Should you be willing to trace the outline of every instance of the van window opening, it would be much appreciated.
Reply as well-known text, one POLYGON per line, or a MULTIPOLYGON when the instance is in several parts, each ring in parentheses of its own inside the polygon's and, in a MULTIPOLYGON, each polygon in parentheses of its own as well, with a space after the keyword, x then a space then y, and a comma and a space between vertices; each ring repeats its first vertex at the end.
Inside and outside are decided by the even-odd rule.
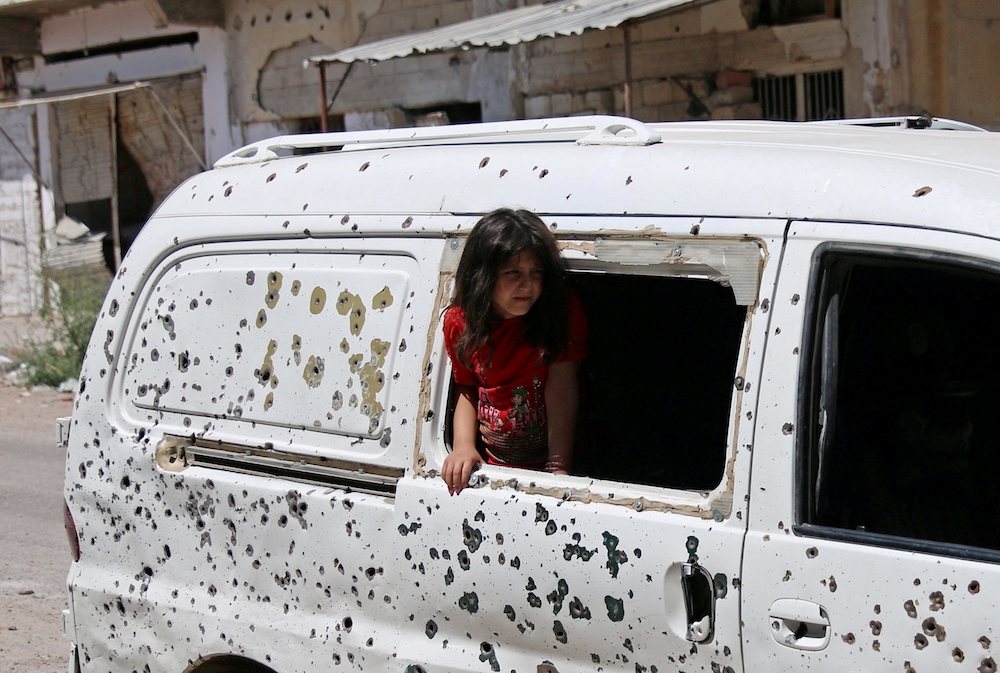
MULTIPOLYGON (((731 406, 738 358, 749 307, 736 303, 733 289, 713 280, 676 276, 643 275, 639 266, 623 269, 630 273, 614 273, 616 265, 605 265, 604 271, 582 270, 571 261, 570 282, 583 300, 589 326, 588 355, 581 368, 581 407, 578 419, 579 438, 570 474, 600 479, 659 487, 706 491, 721 483, 728 453, 731 406)), ((446 442, 451 440, 449 412, 446 442)))
POLYGON ((822 289, 814 320, 806 407, 802 418, 808 427, 802 447, 804 469, 799 487, 803 523, 851 532, 860 542, 868 533, 907 540, 997 550, 1000 537, 1000 502, 990 481, 1000 463, 996 446, 1000 428, 995 411, 1000 400, 994 384, 1000 374, 1000 318, 994 308, 1000 300, 1000 277, 969 266, 871 254, 829 253, 822 258, 822 289), (928 507, 930 500, 949 506, 928 507))

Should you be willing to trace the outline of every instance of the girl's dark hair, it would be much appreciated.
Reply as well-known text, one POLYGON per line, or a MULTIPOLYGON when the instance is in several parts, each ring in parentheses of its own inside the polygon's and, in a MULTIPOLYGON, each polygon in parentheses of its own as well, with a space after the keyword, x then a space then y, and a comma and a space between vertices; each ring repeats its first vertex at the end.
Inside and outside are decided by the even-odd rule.
POLYGON ((500 319, 493 311, 492 298, 500 267, 521 251, 532 251, 544 271, 542 294, 524 317, 527 341, 533 346, 543 348, 546 360, 551 361, 566 348, 568 340, 568 313, 564 264, 553 235, 539 217, 530 211, 502 208, 484 215, 473 228, 466 243, 456 274, 455 291, 451 305, 461 308, 465 315, 466 329, 456 341, 456 354, 463 365, 470 366, 472 354, 490 344, 490 336, 500 319))

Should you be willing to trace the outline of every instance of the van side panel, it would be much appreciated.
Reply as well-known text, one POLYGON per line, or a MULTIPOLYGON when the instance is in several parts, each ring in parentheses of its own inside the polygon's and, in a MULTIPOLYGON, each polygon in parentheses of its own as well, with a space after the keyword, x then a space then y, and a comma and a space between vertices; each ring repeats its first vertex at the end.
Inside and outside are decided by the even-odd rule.
MULTIPOLYGON (((155 670, 181 673, 197 658, 220 654, 237 654, 281 672, 323 670, 339 665, 377 670, 391 668, 399 647, 398 564, 394 495, 402 466, 412 460, 421 381, 422 344, 430 324, 443 241, 262 241, 188 245, 185 239, 210 229, 228 230, 222 219, 199 221, 153 221, 147 227, 180 233, 173 246, 163 234, 150 234, 135 244, 105 303, 83 370, 68 452, 67 497, 84 549, 70 583, 82 671, 155 670), (363 308, 365 324, 351 323, 351 308, 363 308), (224 462, 201 462, 211 450, 227 456, 224 462), (327 303, 316 309, 316 288, 327 289, 327 303), (261 372, 269 358, 273 370, 268 378, 261 372), (349 310, 337 311, 342 294, 349 310), (263 309, 268 320, 254 321, 263 309)), ((239 231, 254 232, 256 221, 240 217, 239 231)))

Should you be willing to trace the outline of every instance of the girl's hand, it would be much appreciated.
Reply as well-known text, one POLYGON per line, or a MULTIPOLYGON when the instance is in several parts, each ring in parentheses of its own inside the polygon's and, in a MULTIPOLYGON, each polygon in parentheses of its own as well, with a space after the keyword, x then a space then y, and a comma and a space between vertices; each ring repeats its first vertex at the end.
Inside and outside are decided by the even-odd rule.
POLYGON ((482 458, 475 448, 455 446, 451 454, 447 456, 442 465, 441 475, 447 485, 450 494, 455 495, 461 492, 467 485, 474 469, 482 463, 482 458))

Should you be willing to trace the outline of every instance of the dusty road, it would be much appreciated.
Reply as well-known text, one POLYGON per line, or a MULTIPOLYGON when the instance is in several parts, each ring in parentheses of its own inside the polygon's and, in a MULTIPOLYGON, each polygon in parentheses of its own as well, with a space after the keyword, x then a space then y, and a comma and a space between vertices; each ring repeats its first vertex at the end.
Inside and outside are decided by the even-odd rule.
POLYGON ((53 391, 28 391, 0 383, 0 671, 7 673, 63 673, 67 668, 69 645, 61 636, 61 612, 67 605, 65 582, 71 559, 62 521, 64 450, 56 446, 55 421, 56 417, 71 415, 72 395, 53 391))

